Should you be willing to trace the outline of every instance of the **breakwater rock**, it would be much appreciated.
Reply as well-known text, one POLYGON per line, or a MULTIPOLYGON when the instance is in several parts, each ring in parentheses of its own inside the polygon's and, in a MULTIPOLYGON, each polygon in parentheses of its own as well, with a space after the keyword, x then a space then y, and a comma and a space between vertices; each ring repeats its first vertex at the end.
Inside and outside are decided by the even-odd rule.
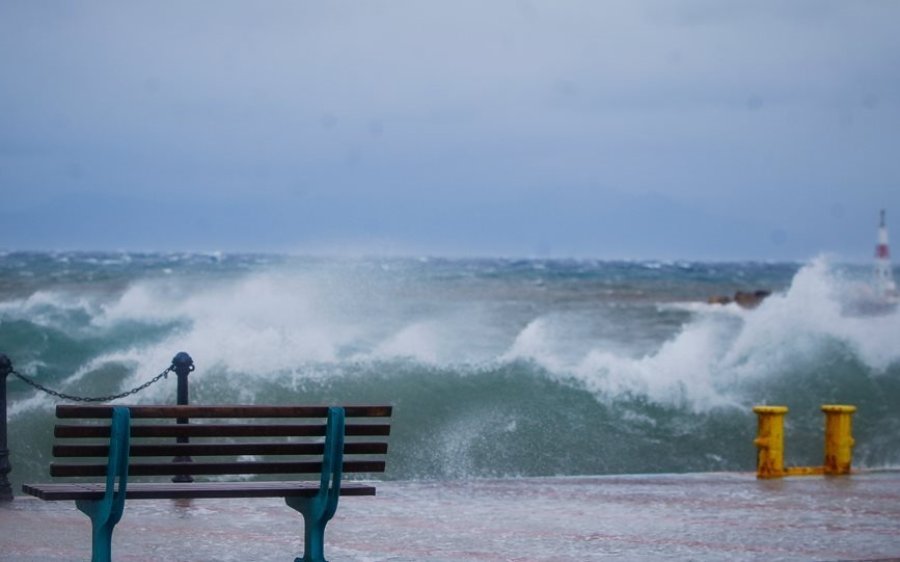
POLYGON ((723 305, 735 303, 744 308, 751 309, 756 307, 767 297, 771 295, 771 291, 767 290, 757 290, 753 291, 736 291, 733 296, 718 295, 709 297, 706 301, 710 304, 718 304, 723 305))

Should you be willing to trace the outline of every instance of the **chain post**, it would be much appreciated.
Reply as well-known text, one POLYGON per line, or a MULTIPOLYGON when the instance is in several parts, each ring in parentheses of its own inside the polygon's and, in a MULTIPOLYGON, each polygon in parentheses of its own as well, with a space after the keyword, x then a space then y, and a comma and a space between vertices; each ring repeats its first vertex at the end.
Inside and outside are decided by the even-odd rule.
MULTIPOLYGON (((177 405, 189 405, 188 378, 189 373, 194 370, 194 366, 192 358, 185 352, 180 352, 172 359, 172 370, 177 374, 177 405)), ((193 482, 193 478, 189 475, 183 474, 173 476, 172 482, 193 482)), ((188 463, 192 462, 191 456, 177 456, 172 461, 176 463, 188 463)), ((190 438, 180 436, 176 438, 176 443, 188 443, 190 438)), ((177 418, 176 424, 188 424, 190 419, 184 418, 177 418)))
POLYGON ((11 465, 9 461, 9 454, 7 436, 7 387, 6 383, 8 375, 13 371, 13 366, 9 358, 4 354, 0 354, 0 408, 3 408, 0 412, 0 501, 6 502, 14 500, 11 486, 8 480, 8 475, 11 471, 11 465))

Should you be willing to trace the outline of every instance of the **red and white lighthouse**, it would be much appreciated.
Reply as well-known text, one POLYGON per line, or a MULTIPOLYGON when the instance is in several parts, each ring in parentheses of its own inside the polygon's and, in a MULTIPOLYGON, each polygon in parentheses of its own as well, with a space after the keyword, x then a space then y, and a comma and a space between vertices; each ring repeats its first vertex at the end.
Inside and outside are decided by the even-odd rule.
POLYGON ((881 210, 880 219, 880 223, 878 231, 878 242, 876 248, 876 259, 875 272, 877 289, 882 297, 894 297, 897 293, 897 288, 893 278, 890 257, 888 238, 888 234, 885 221, 885 210, 881 210))

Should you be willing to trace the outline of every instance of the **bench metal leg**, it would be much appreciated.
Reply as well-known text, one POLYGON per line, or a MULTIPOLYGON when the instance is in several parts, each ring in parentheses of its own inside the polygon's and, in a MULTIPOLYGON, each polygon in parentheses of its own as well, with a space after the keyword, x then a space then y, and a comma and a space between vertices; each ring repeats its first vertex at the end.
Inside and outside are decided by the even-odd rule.
POLYGON ((121 516, 121 512, 114 518, 106 515, 102 499, 98 501, 80 500, 76 500, 76 507, 91 518, 92 526, 92 555, 91 562, 111 562, 111 541, 114 528, 121 516))
POLYGON ((303 498, 289 497, 284 499, 288 505, 302 514, 304 521, 304 557, 296 558, 294 562, 327 562, 324 557, 324 535, 325 527, 330 517, 324 518, 320 503, 315 500, 318 498, 303 498))
POLYGON ((294 562, 327 562, 324 557, 324 536, 325 526, 335 513, 338 504, 342 475, 344 439, 344 408, 329 407, 319 492, 313 497, 285 497, 286 504, 301 513, 304 519, 304 554, 302 558, 296 558, 294 562))
POLYGON ((105 496, 98 500, 76 500, 76 507, 91 518, 92 528, 92 562, 111 562, 111 541, 114 528, 121 518, 124 510, 125 495, 127 486, 130 427, 130 411, 123 407, 114 407, 110 429, 109 455, 107 468, 105 496))

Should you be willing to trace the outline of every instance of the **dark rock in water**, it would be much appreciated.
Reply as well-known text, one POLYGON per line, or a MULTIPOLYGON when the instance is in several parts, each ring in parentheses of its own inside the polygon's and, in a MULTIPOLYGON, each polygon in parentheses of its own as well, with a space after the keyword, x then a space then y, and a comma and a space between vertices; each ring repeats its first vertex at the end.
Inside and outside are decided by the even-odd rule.
POLYGON ((756 307, 767 297, 771 295, 771 291, 765 290, 757 290, 752 292, 746 291, 737 291, 732 297, 721 295, 712 296, 707 299, 707 303, 725 305, 733 302, 744 308, 752 309, 756 307))
POLYGON ((741 306, 745 308, 755 308, 767 297, 771 295, 771 292, 766 290, 757 290, 753 292, 745 292, 739 291, 735 293, 734 301, 741 306))

